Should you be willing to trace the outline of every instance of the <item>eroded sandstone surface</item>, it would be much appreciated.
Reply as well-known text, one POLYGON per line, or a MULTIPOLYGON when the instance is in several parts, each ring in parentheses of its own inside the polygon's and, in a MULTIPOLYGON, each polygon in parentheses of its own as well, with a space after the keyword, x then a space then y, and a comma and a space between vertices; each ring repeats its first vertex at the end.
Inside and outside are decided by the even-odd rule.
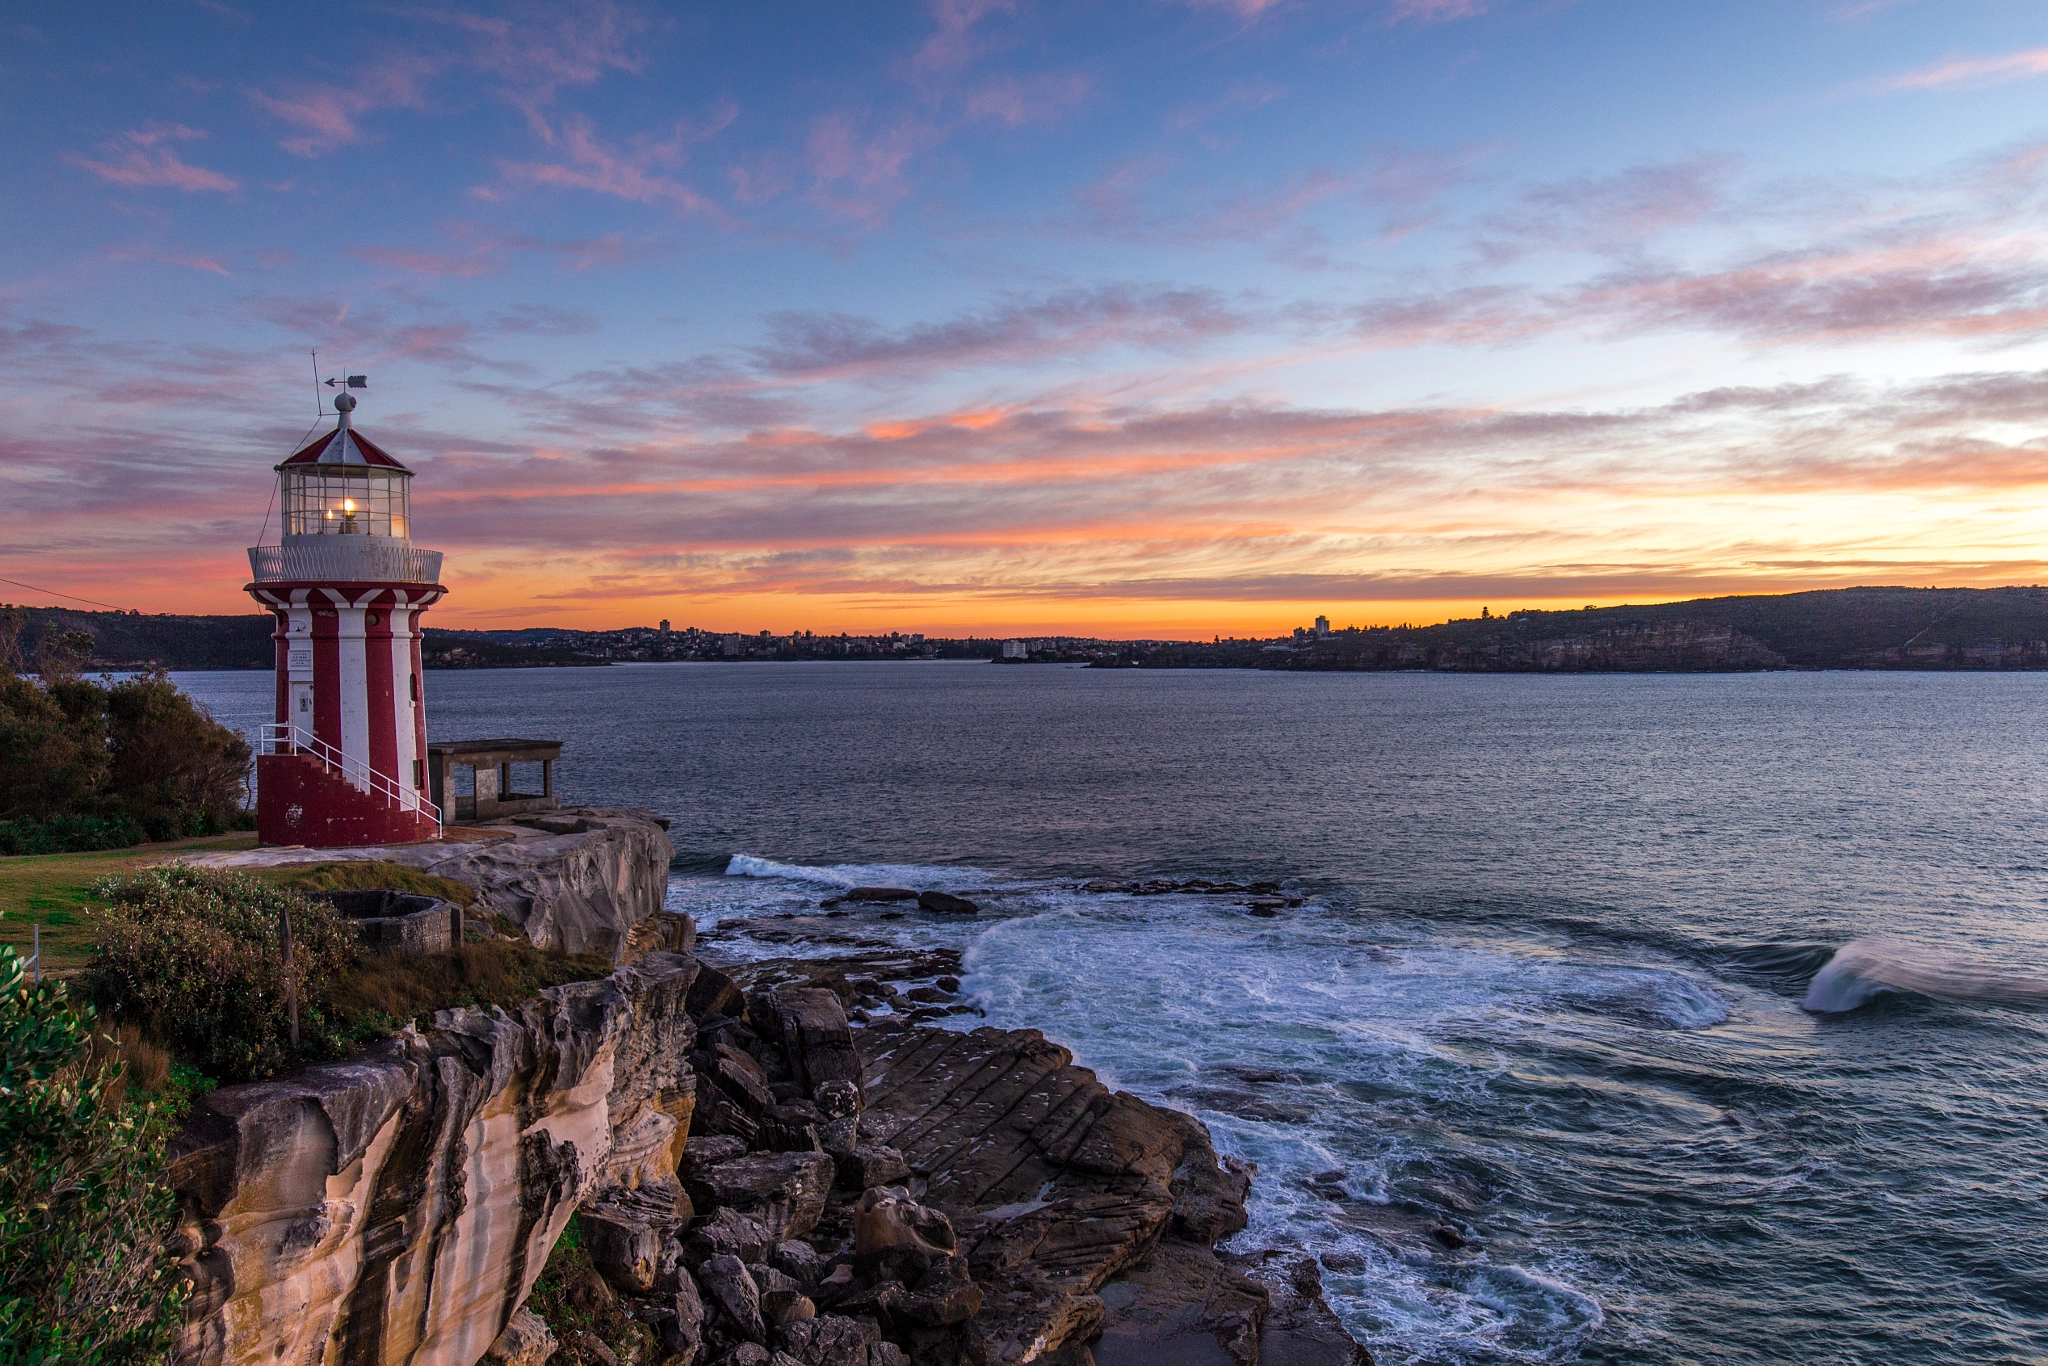
POLYGON ((476 889, 479 909, 508 918, 538 947, 574 953, 594 952, 620 957, 633 930, 662 910, 673 849, 664 819, 642 809, 566 808, 537 815, 450 829, 444 841, 319 851, 287 845, 192 856, 194 864, 225 867, 274 866, 358 860, 390 862, 461 881, 476 889))

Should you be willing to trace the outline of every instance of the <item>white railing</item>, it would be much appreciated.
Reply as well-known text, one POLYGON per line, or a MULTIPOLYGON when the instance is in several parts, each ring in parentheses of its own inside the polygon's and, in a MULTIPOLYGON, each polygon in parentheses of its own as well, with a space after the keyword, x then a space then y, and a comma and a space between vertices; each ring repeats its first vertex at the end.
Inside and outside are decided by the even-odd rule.
POLYGON ((266 755, 301 755, 313 758, 329 768, 338 771, 351 785, 381 798, 389 805, 431 819, 439 830, 442 823, 440 810, 415 789, 411 789, 298 727, 288 724, 265 724, 260 730, 259 753, 266 755))
POLYGON ((443 560, 442 552, 416 549, 395 538, 346 535, 289 537, 286 544, 251 547, 248 551, 253 578, 256 582, 314 580, 437 584, 443 560))

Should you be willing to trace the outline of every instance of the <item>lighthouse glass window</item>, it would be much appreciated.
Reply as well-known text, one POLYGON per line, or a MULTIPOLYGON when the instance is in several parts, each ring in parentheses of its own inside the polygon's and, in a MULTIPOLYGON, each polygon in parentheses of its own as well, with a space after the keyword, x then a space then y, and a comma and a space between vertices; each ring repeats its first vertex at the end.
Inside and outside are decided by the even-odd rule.
POLYGON ((408 532, 408 493, 405 475, 374 468, 316 465, 284 470, 283 492, 287 535, 364 534, 406 539, 408 532))

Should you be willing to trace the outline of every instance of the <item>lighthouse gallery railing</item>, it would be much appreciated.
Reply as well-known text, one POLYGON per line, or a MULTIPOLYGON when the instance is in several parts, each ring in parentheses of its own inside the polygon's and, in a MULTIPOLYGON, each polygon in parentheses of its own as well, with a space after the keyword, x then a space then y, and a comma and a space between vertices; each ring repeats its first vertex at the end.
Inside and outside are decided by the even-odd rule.
POLYGON ((438 582, 444 553, 417 549, 391 538, 335 535, 291 538, 294 543, 252 547, 248 549, 253 579, 258 582, 316 580, 351 582, 389 582, 431 584, 438 582))
POLYGON ((350 756, 299 727, 286 723, 271 723, 260 727, 259 752, 265 755, 306 755, 341 773, 351 784, 382 798, 389 804, 432 820, 438 829, 443 825, 440 810, 434 803, 363 762, 350 756))

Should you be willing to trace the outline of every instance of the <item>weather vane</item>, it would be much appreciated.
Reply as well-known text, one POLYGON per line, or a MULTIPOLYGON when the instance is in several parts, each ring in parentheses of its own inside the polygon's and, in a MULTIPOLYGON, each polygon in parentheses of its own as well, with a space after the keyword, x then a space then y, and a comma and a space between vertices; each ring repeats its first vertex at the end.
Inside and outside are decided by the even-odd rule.
POLYGON ((322 416, 326 415, 326 409, 321 402, 320 387, 323 383, 328 388, 344 387, 350 390, 368 389, 368 376, 361 374, 347 374, 345 365, 343 375, 320 379, 316 351, 311 352, 316 383, 316 413, 322 416))

